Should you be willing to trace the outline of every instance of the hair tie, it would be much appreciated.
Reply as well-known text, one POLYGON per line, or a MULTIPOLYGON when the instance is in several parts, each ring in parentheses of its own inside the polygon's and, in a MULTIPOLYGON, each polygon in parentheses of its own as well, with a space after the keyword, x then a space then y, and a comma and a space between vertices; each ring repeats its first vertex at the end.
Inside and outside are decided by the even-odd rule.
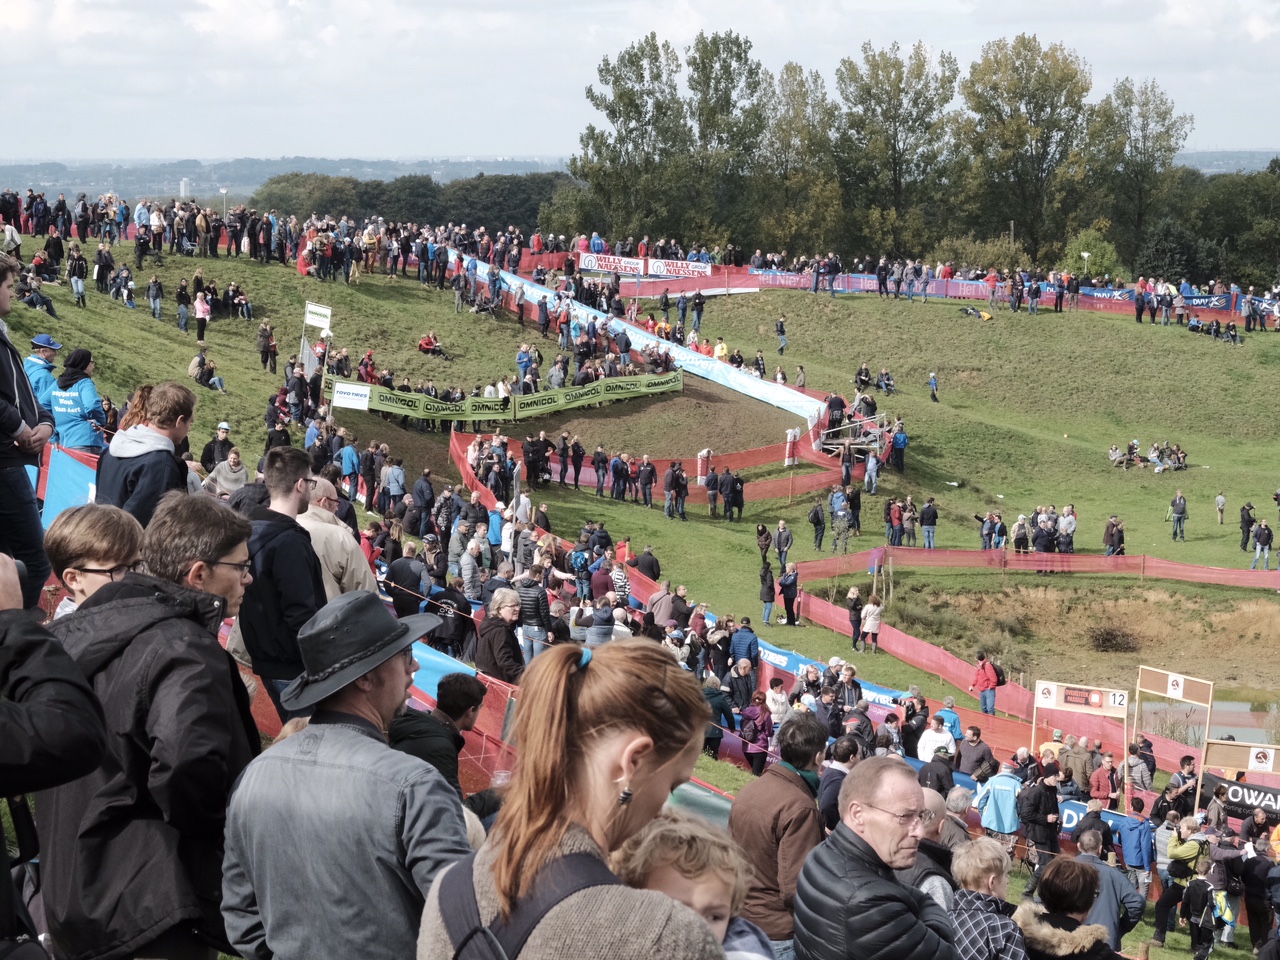
POLYGON ((583 646, 578 663, 578 668, 581 670, 585 669, 591 661, 593 655, 591 649, 583 646))

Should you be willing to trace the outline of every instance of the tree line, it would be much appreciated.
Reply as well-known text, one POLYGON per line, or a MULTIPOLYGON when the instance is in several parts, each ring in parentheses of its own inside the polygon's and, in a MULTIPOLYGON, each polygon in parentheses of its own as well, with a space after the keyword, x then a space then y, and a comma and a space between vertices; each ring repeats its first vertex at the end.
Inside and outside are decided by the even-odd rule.
POLYGON ((486 226, 493 232, 514 224, 528 231, 537 221, 538 212, 560 186, 572 180, 566 173, 551 172, 516 175, 485 175, 453 180, 441 185, 428 175, 405 175, 387 181, 310 173, 290 173, 273 177, 258 187, 247 204, 256 210, 275 210, 305 218, 313 214, 353 218, 361 223, 368 217, 381 217, 389 222, 440 223, 466 223, 470 227, 486 226))
POLYGON ((1194 124, 1154 80, 1123 79, 1095 98, 1090 68, 1083 56, 1059 43, 1043 44, 1031 33, 989 41, 964 73, 955 56, 917 43, 909 50, 862 45, 860 57, 844 58, 835 73, 833 90, 821 74, 791 61, 775 75, 753 57, 750 39, 729 31, 699 35, 681 52, 652 32, 601 63, 585 97, 604 119, 583 131, 566 180, 540 210, 540 227, 568 235, 593 229, 613 238, 674 237, 684 242, 810 255, 816 252, 950 259, 965 253, 985 265, 1080 269, 1089 251, 1089 272, 1129 278, 1153 274, 1205 283, 1216 277, 1269 285, 1276 280, 1280 253, 1280 160, 1261 173, 1206 175, 1174 162, 1194 124))

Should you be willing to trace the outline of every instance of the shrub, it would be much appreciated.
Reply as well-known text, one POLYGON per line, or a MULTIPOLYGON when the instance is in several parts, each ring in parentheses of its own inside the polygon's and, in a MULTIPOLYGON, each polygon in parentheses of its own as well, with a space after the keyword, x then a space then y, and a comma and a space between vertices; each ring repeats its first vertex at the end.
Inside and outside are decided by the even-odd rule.
POLYGON ((1109 624, 1091 627, 1087 633, 1087 640, 1092 649, 1101 653, 1135 653, 1141 648, 1139 638, 1126 628, 1118 625, 1109 624))

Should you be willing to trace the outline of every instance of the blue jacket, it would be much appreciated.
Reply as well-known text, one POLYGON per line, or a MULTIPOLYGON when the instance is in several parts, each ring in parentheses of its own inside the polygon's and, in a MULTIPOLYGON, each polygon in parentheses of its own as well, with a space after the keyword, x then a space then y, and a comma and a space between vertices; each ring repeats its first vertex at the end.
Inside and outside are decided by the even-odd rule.
POLYGON ((387 480, 387 487, 388 491, 391 496, 402 496, 405 492, 405 475, 402 467, 395 465, 388 471, 387 480))
POLYGON ((982 788, 976 800, 976 804, 981 814, 981 822, 983 827, 1002 834, 1017 834, 1021 824, 1017 809, 1017 796, 1023 785, 1021 780, 1009 773, 1000 773, 988 780, 982 788))
POLYGON ((908 445, 908 435, 904 432, 900 431, 893 435, 893 447, 896 449, 905 449, 908 445))
POLYGON ((758 664, 759 650, 759 639, 749 627, 742 627, 732 637, 730 648, 730 660, 734 663, 744 658, 750 660, 753 665, 758 664))
POLYGON ((594 235, 590 241, 590 251, 596 254, 600 254, 604 253, 605 245, 603 240, 598 235, 594 235))
POLYGON ((50 408, 50 394, 57 380, 53 373, 56 364, 35 355, 27 357, 23 362, 24 369, 39 404, 46 409, 50 408))
POLYGON ((349 476, 359 472, 359 454, 353 445, 348 444, 344 446, 341 452, 341 467, 343 476, 349 476))
POLYGON ((64 389, 55 384, 51 393, 50 409, 53 414, 60 443, 64 446, 98 448, 106 446, 100 430, 94 430, 94 424, 105 427, 106 419, 99 396, 91 379, 86 376, 64 389))
POLYGON ((1155 861, 1154 850, 1154 830, 1149 819, 1138 819, 1134 817, 1128 817, 1121 820, 1118 831, 1120 835, 1121 845, 1125 865, 1131 869, 1142 870, 1149 870, 1155 861))
POLYGON ((1137 926, 1142 917, 1145 905, 1145 899, 1123 873, 1092 854, 1080 854, 1076 859, 1080 862, 1091 864, 1099 875, 1099 892, 1085 923, 1103 925, 1108 931, 1110 945, 1113 950, 1120 950, 1122 937, 1137 926))
POLYGON ((488 517, 488 541, 492 547, 500 547, 502 542, 503 516, 498 510, 490 510, 488 517))

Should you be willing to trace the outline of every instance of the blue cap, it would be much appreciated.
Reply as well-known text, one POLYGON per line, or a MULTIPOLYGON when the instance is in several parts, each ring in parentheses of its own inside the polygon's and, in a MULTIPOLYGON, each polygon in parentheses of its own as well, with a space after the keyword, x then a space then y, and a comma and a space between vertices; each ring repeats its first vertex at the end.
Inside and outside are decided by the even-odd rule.
POLYGON ((56 341, 48 334, 39 334, 31 340, 33 346, 58 350, 62 349, 62 344, 56 341))

